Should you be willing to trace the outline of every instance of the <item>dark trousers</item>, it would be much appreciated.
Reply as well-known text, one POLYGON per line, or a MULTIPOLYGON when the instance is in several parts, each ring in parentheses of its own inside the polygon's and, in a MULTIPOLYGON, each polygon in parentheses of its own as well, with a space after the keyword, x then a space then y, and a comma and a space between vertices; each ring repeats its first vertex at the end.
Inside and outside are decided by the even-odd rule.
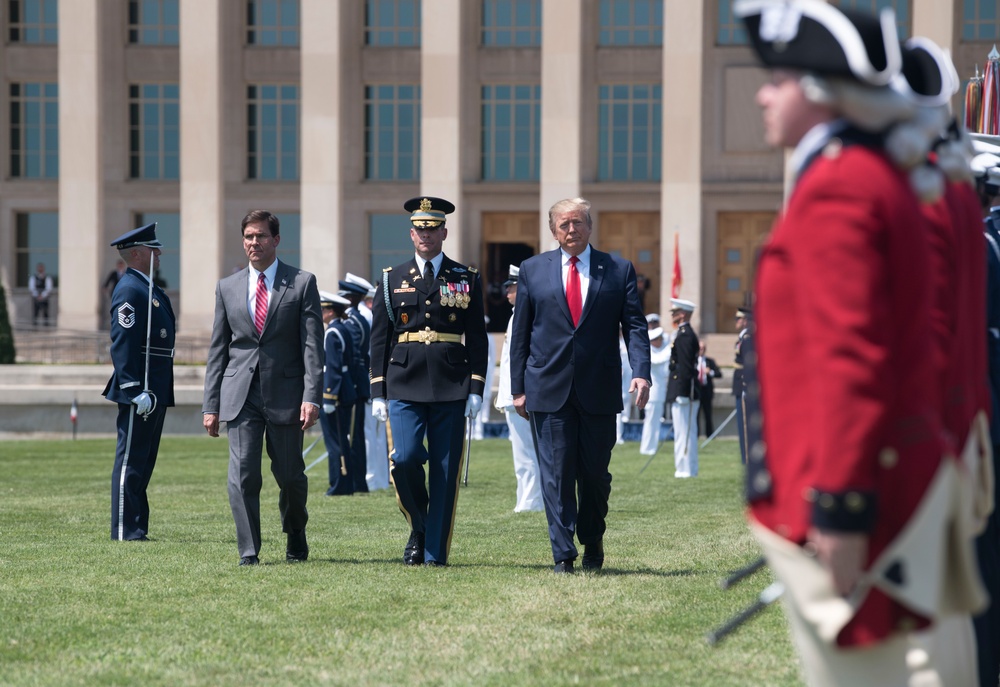
POLYGON ((353 478, 350 472, 351 463, 350 458, 351 447, 348 433, 351 426, 351 418, 354 411, 354 406, 338 406, 337 410, 329 415, 323 412, 320 413, 320 423, 328 456, 329 488, 326 495, 349 495, 354 493, 353 478))
POLYGON ((38 317, 41 313, 43 320, 43 324, 47 326, 49 323, 49 304, 48 300, 33 300, 33 325, 37 324, 38 317))
POLYGON ((611 452, 616 442, 616 415, 591 415, 584 411, 573 389, 564 407, 553 413, 531 412, 532 427, 536 440, 543 499, 554 561, 571 560, 577 557, 574 533, 584 545, 600 542, 605 532, 612 477, 609 471, 611 452))
POLYGON ((258 556, 261 547, 260 524, 260 493, 262 486, 262 454, 265 447, 270 461, 271 472, 279 487, 279 511, 284 533, 305 529, 308 518, 306 507, 308 485, 302 453, 303 435, 300 423, 284 425, 274 423, 266 417, 262 400, 258 374, 251 383, 246 402, 237 417, 227 424, 230 453, 228 472, 228 494, 236 528, 238 548, 240 557, 258 556))
POLYGON ((149 533, 149 506, 147 498, 147 489, 156 462, 166 409, 158 405, 145 420, 137 414, 135 404, 119 402, 117 422, 117 447, 111 482, 111 540, 131 540, 140 539, 149 533))
POLYGON ((706 437, 710 436, 714 433, 715 429, 713 417, 713 401, 714 393, 708 391, 703 387, 700 394, 699 425, 704 421, 704 434, 706 437))
POLYGON ((465 432, 465 400, 431 403, 419 403, 390 399, 387 430, 390 450, 390 469, 400 508, 413 531, 425 533, 425 561, 447 563, 458 496, 458 476, 461 470, 465 432), (425 487, 424 463, 428 466, 425 487))
POLYGON ((366 478, 367 470, 367 450, 365 434, 365 417, 367 410, 367 399, 359 398, 353 406, 353 415, 350 433, 351 443, 349 455, 345 455, 345 460, 349 463, 347 467, 353 492, 366 493, 368 489, 366 478))
MULTIPOLYGON (((995 509, 988 518, 986 528, 976 539, 976 547, 980 573, 991 600, 986 610, 973 618, 977 649, 979 683, 981 687, 996 687, 1000 678, 1000 523, 998 523, 998 514, 995 509)), ((993 445, 994 458, 1000 457, 1000 445, 993 445)), ((1000 469, 995 463, 995 470, 1000 469)))
POLYGON ((735 396, 736 414, 736 422, 740 449, 741 463, 746 464, 747 460, 746 445, 747 441, 746 432, 744 398, 743 394, 739 394, 735 396))

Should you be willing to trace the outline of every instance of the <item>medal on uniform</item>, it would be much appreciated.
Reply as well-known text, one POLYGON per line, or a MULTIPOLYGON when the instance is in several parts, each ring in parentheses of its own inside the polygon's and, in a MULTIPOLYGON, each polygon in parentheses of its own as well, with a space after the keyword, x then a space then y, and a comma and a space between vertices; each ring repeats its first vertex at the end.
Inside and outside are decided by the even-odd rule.
POLYGON ((449 322, 455 322, 458 316, 454 313, 450 313, 448 317, 449 322))
POLYGON ((448 289, 446 285, 442 285, 439 287, 440 297, 440 306, 448 306, 448 289))
POLYGON ((409 317, 407 313, 402 313, 400 316, 401 323, 405 326, 408 322, 409 317))

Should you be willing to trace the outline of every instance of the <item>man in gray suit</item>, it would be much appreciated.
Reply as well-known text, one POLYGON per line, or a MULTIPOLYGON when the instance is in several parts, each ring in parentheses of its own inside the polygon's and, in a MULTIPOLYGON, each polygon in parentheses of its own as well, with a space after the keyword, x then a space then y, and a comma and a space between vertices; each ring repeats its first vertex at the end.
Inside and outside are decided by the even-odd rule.
POLYGON ((279 507, 283 530, 287 534, 286 561, 305 561, 309 553, 304 529, 307 522, 307 482, 302 455, 303 432, 316 423, 322 398, 323 328, 318 290, 315 276, 275 259, 280 238, 278 218, 268 212, 254 209, 243 220, 241 226, 249 267, 221 280, 217 285, 215 318, 206 371, 203 424, 210 436, 218 436, 220 420, 226 422, 230 449, 228 493, 237 533, 241 565, 257 565, 260 548, 260 503, 262 450, 265 445, 279 490, 279 507))

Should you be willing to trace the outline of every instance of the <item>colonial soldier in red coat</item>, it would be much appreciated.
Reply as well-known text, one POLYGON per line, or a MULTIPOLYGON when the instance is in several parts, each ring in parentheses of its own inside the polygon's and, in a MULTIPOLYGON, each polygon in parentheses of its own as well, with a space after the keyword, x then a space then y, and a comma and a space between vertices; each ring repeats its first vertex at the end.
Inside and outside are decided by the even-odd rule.
POLYGON ((790 162, 795 183, 763 252, 757 269, 753 371, 759 386, 759 412, 749 418, 748 485, 751 523, 774 573, 785 586, 786 612, 810 685, 901 685, 925 678, 932 684, 965 685, 975 681, 975 651, 968 614, 985 600, 972 553, 972 515, 964 509, 969 484, 943 429, 931 344, 929 308, 913 306, 931 302, 929 233, 909 176, 886 151, 886 135, 893 126, 914 116, 916 105, 888 85, 900 72, 902 60, 892 11, 875 16, 839 9, 818 0, 737 0, 733 11, 744 20, 754 49, 772 77, 758 92, 769 144, 794 148, 790 162))

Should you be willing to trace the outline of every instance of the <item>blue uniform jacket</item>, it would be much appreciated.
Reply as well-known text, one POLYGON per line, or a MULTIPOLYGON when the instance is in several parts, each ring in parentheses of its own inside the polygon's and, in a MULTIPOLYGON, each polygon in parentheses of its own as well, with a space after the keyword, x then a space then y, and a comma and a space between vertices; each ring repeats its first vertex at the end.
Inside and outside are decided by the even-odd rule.
MULTIPOLYGON (((145 275, 129 267, 112 293, 111 314, 111 355, 114 371, 103 393, 108 400, 120 403, 128 403, 143 392, 146 355, 146 339, 147 311, 149 303, 149 283, 145 275)), ((169 298, 160 288, 154 285, 152 292, 152 319, 150 329, 149 390, 156 396, 158 406, 165 407, 174 406, 173 379, 173 351, 175 343, 175 318, 169 298)))
POLYGON ((353 341, 347 326, 342 320, 333 320, 326 329, 324 341, 325 362, 324 369, 324 385, 323 402, 348 406, 355 403, 358 396, 352 374, 351 364, 354 357, 353 341))

